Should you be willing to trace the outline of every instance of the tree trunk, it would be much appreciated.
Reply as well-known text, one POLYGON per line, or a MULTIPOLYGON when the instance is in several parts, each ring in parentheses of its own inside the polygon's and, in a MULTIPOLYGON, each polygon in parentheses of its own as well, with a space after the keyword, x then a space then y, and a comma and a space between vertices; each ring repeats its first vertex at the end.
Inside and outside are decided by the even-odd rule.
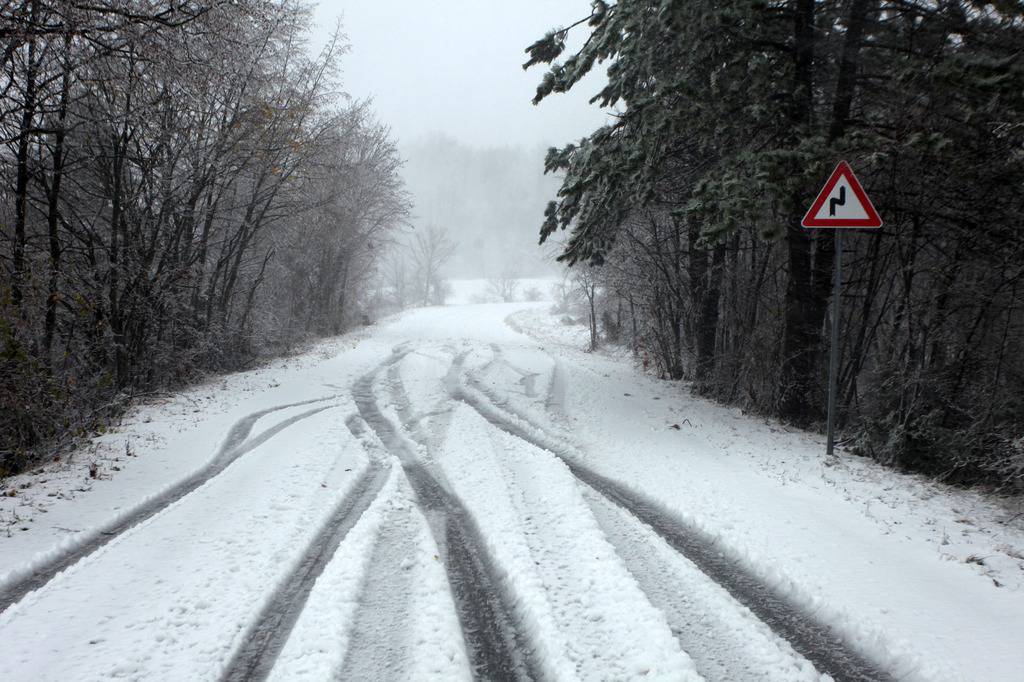
POLYGON ((828 135, 828 141, 830 145, 845 134, 855 92, 856 76, 859 64, 859 57, 867 15, 875 0, 852 0, 846 23, 846 30, 840 62, 833 105, 833 110, 828 135))
MULTIPOLYGON (((778 404, 780 416, 798 424, 806 424, 812 421, 822 401, 813 401, 811 397, 821 392, 816 379, 817 354, 820 347, 820 332, 825 307, 813 287, 810 237, 800 223, 807 195, 797 189, 791 198, 792 209, 786 224, 786 239, 789 273, 785 296, 785 326, 782 365, 778 404)), ((813 118, 814 0, 794 0, 794 41, 795 77, 793 99, 790 115, 794 145, 799 135, 808 132, 813 118)))
POLYGON ((61 263, 61 247, 58 228, 60 215, 59 203, 64 166, 64 154, 65 128, 71 77, 70 54, 71 33, 69 29, 65 34, 64 47, 64 67, 62 75, 61 94, 54 142, 51 185, 48 197, 48 211, 47 220, 49 243, 50 268, 44 328, 43 357, 48 366, 52 367, 52 347, 55 330, 57 305, 59 297, 59 282, 61 263))
MULTIPOLYGON (((12 257, 11 301, 18 314, 24 317, 22 306, 24 295, 27 235, 28 189, 30 177, 28 163, 29 149, 36 106, 36 40, 34 36, 28 42, 24 97, 16 155, 15 207, 15 223, 14 227, 15 239, 12 257)), ((33 0, 30 6, 29 25, 33 27, 38 11, 38 0, 33 0)))
POLYGON ((695 378, 698 384, 698 389, 702 390, 713 373, 715 361, 715 346, 720 310, 719 306, 725 254, 725 246, 719 243, 712 252, 710 276, 701 297, 697 327, 697 358, 695 378))

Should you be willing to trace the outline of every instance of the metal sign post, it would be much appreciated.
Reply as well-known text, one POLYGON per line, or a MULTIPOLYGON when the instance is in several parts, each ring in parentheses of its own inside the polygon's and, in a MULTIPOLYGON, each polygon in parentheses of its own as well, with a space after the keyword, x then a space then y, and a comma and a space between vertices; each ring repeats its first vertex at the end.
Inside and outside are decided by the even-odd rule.
POLYGON ((834 274, 831 335, 827 397, 827 455, 831 457, 834 453, 840 347, 841 300, 842 280, 842 228, 880 228, 882 221, 850 167, 845 161, 840 161, 801 222, 804 228, 830 228, 838 230, 834 233, 834 274))
POLYGON ((839 341, 841 310, 842 256, 842 231, 837 231, 834 236, 835 260, 834 271, 833 302, 828 385, 827 424, 827 447, 826 454, 831 457, 834 451, 836 399, 840 352, 839 341))

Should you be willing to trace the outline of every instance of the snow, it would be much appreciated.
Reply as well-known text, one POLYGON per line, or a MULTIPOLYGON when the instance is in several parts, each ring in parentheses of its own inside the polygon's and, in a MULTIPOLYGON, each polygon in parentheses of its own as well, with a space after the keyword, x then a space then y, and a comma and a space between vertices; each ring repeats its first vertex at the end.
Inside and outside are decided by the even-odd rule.
POLYGON ((345 493, 367 463, 359 448, 346 447, 352 440, 337 409, 316 413, 286 442, 270 440, 189 496, 81 561, 0 615, 5 655, 0 661, 0 678, 101 680, 119 676, 149 680, 212 679, 218 675, 231 643, 259 611, 301 553, 334 502, 345 493), (39 646, 44 650, 63 654, 40 656, 39 646))
POLYGON ((308 607, 304 610, 272 672, 270 680, 386 679, 451 680, 471 678, 456 614, 452 608, 444 571, 438 560, 439 551, 396 463, 381 494, 345 539, 312 590, 308 607))
MULTIPOLYGON (((896 669, 903 679, 1015 680, 1024 661, 1024 560, 1024 530, 998 502, 885 469, 878 464, 845 454, 835 463, 825 459, 823 438, 746 416, 738 410, 693 397, 677 385, 645 377, 622 358, 583 353, 551 315, 535 310, 515 314, 514 323, 550 345, 566 375, 566 427, 595 469, 655 499, 661 506, 709 533, 759 575, 844 632, 860 648, 896 669), (988 557, 982 566, 969 559, 981 556, 988 557)), ((534 407, 538 424, 549 418, 534 407)))
POLYGON ((439 459, 454 488, 478 519, 490 550, 506 570, 505 577, 518 601, 521 616, 530 626, 534 641, 544 642, 548 675, 558 679, 699 679, 688 656, 682 652, 661 615, 651 606, 602 534, 565 466, 551 455, 493 431, 482 418, 463 405, 457 407, 439 459))
MULTIPOLYGON (((840 632, 848 644, 905 680, 1016 680, 1024 662, 1024 519, 1014 503, 900 474, 846 453, 828 461, 821 438, 691 396, 685 385, 649 378, 620 350, 586 353, 587 330, 549 313, 550 302, 450 305, 409 311, 296 356, 153 400, 66 460, 2 482, 0 508, 0 590, 102 532, 241 444, 240 456, 179 499, 120 534, 0 614, 0 680, 219 679, 246 632, 372 460, 392 462, 387 481, 322 569, 271 673, 276 680, 360 679, 386 669, 389 679, 468 679, 472 665, 445 568, 444 525, 433 510, 426 514, 401 466, 358 417, 352 386, 374 370, 373 393, 385 417, 402 428, 410 452, 471 515, 486 555, 539 670, 552 680, 652 679, 819 680, 814 667, 762 621, 635 516, 578 480, 558 455, 564 451, 712 539, 737 566, 840 632), (497 426, 495 414, 530 431, 532 445, 497 426), (99 478, 87 475, 92 461, 99 463, 99 478)), ((469 301, 486 281, 456 283, 457 300, 469 301)))
MULTIPOLYGON (((63 552, 87 542, 105 528, 208 464, 216 456, 233 425, 252 414, 282 405, 346 393, 343 384, 390 350, 357 335, 327 341, 305 355, 276 361, 263 368, 227 376, 135 408, 127 414, 118 428, 98 437, 63 461, 50 463, 31 473, 4 479, 0 497, 0 589, 63 552), (98 467, 98 478, 90 478, 89 465, 94 461, 98 467)), ((252 437, 314 406, 301 405, 264 415, 253 426, 252 437)))
POLYGON ((600 526, 654 605, 664 613, 674 633, 708 678, 738 682, 746 680, 816 680, 821 678, 808 661, 792 650, 791 646, 769 628, 650 529, 597 493, 587 490, 584 496, 600 526))
MULTIPOLYGON (((452 292, 445 302, 449 305, 460 305, 490 303, 495 303, 501 300, 489 290, 489 279, 483 279, 452 279, 448 281, 452 292)), ((538 300, 551 302, 551 287, 560 280, 554 277, 543 277, 541 278, 522 278, 517 280, 518 284, 516 294, 518 300, 524 300, 527 291, 535 289, 543 296, 538 300)))

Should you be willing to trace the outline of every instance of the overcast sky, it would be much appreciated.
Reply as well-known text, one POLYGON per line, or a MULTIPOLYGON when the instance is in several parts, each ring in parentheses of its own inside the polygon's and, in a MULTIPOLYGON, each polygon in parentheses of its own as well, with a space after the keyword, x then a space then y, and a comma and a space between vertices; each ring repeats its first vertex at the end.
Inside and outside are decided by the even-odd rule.
POLYGON ((475 146, 535 145, 560 145, 589 133, 604 120, 602 112, 586 100, 600 88, 600 79, 591 77, 568 94, 554 95, 536 107, 530 101, 544 70, 537 67, 525 72, 520 67, 526 58, 523 49, 551 28, 567 25, 589 13, 589 0, 321 0, 316 10, 317 40, 322 42, 340 15, 352 49, 343 62, 345 90, 358 99, 371 95, 381 120, 391 126, 399 142, 409 142, 432 132, 443 132, 475 146))

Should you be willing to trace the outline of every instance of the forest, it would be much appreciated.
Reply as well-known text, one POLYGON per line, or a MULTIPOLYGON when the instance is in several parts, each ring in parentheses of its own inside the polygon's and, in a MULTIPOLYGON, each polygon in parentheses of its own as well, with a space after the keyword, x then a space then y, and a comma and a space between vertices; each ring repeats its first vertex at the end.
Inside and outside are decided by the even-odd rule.
POLYGON ((0 179, 0 475, 16 472, 109 423, 133 401, 190 383, 213 372, 243 369, 318 336, 336 334, 396 308, 444 302, 446 268, 504 281, 540 272, 552 247, 571 268, 592 322, 591 344, 621 342, 664 379, 689 381, 696 393, 804 428, 824 427, 836 234, 802 228, 799 221, 837 160, 850 162, 885 222, 880 230, 845 230, 838 402, 841 445, 887 464, 954 483, 1018 491, 1024 486, 1024 133, 1024 11, 1018 3, 855 0, 598 1, 575 23, 552 31, 528 48, 524 69, 543 69, 534 103, 600 80, 591 104, 609 111, 608 124, 549 152, 535 179, 523 170, 536 156, 525 148, 474 149, 441 134, 401 149, 370 103, 344 93, 340 63, 349 46, 339 26, 323 48, 311 48, 312 8, 296 1, 11 0, 0 3, 0 179), (544 212, 540 248, 526 252, 523 228, 546 194, 556 195, 544 212))
POLYGON ((313 336, 338 333, 363 319, 371 292, 368 278, 395 232, 409 217, 410 203, 399 174, 401 161, 388 129, 377 121, 370 103, 349 98, 341 89, 339 59, 348 47, 339 27, 322 51, 309 49, 311 8, 291 1, 11 0, 0 3, 0 93, 0 226, 0 475, 21 470, 69 439, 101 429, 131 401, 188 383, 212 371, 238 370, 313 336))
POLYGON ((591 12, 569 27, 552 31, 529 47, 525 68, 544 68, 534 103, 572 89, 591 70, 603 74, 602 87, 590 101, 613 112, 613 120, 584 138, 549 151, 545 170, 561 176, 561 185, 545 213, 540 238, 560 242, 560 260, 572 266, 606 339, 621 340, 664 378, 690 380, 696 392, 804 428, 820 428, 824 422, 830 322, 838 301, 831 294, 836 234, 801 228, 800 220, 838 160, 853 166, 885 223, 881 230, 845 230, 838 401, 842 445, 889 465, 955 483, 1018 492, 1024 485, 1024 82, 1024 7, 1016 2, 846 0, 593 2, 591 12), (573 31, 585 33, 578 49, 566 49, 573 31))
POLYGON ((0 682, 148 681, 799 682, 1022 682, 1024 655, 1024 1, 988 0, 0 0, 0 682))

